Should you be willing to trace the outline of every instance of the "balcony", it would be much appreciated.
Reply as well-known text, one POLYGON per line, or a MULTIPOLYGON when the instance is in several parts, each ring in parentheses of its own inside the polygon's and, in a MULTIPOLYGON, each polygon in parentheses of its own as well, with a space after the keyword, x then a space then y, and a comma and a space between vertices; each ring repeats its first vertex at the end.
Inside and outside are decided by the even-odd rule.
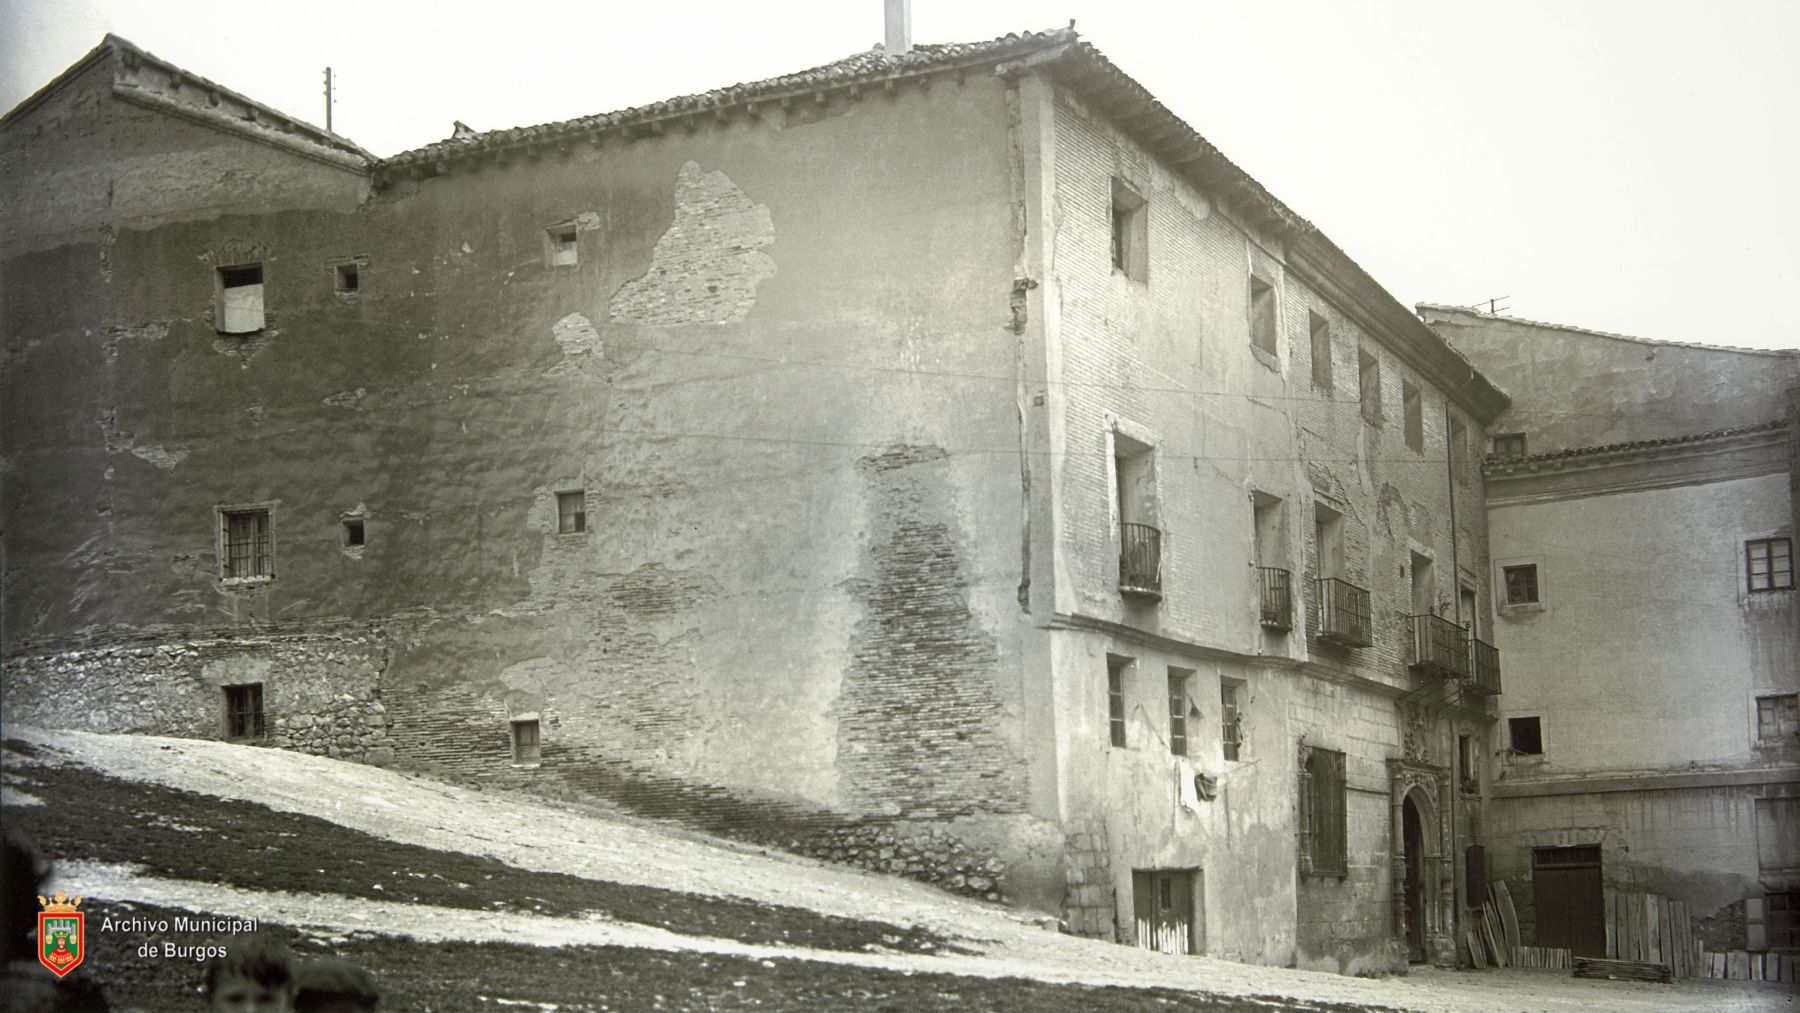
POLYGON ((1161 599, 1160 530, 1145 524, 1121 523, 1120 586, 1121 593, 1155 599, 1161 599))
POLYGON ((1412 634, 1413 650, 1411 670, 1418 673, 1445 679, 1463 679, 1470 675, 1470 656, 1468 634, 1452 621, 1433 615, 1412 615, 1408 619, 1412 634))
POLYGON ((1323 578, 1318 581, 1320 607, 1317 634, 1319 641, 1345 647, 1367 647, 1373 643, 1369 592, 1338 578, 1323 578))
POLYGON ((1501 691, 1499 656, 1497 648, 1478 639, 1470 639, 1472 661, 1469 679, 1466 684, 1471 691, 1487 695, 1498 695, 1501 691))
POLYGON ((1264 628, 1281 631, 1292 629, 1292 615, 1291 574, 1288 570, 1272 567, 1259 567, 1260 580, 1261 624, 1264 628))

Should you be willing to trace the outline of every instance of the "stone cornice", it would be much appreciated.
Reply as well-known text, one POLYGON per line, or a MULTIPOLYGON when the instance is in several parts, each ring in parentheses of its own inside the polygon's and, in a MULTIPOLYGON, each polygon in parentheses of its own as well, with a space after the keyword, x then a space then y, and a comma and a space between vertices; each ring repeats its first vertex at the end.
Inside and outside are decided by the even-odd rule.
POLYGON ((1790 766, 1702 771, 1672 771, 1623 774, 1589 775, 1548 780, 1496 780, 1489 785, 1489 798, 1504 799, 1721 787, 1752 786, 1800 783, 1800 766, 1790 766))

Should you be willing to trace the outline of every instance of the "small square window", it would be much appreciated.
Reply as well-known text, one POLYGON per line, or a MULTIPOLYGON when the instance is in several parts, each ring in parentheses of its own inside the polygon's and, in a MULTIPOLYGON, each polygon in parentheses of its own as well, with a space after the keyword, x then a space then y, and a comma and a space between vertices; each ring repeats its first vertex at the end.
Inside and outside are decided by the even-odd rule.
POLYGON ((1786 694, 1757 697, 1757 740, 1759 744, 1775 744, 1792 743, 1800 733, 1800 695, 1786 694))
POLYGON ((1507 606, 1539 603, 1538 574, 1536 563, 1502 567, 1507 606))
POLYGON ((344 518, 341 523, 343 534, 343 546, 348 547, 360 547, 365 545, 365 521, 361 518, 344 518))
POLYGON ((1509 736, 1513 752, 1517 754, 1532 755, 1541 755, 1543 750, 1540 721, 1539 716, 1508 718, 1509 736))
POLYGON ((1422 395, 1418 387, 1409 381, 1402 380, 1402 388, 1405 443, 1414 451, 1422 452, 1424 447, 1422 395))
POLYGON ((551 266, 575 266, 578 262, 578 232, 575 224, 569 223, 550 227, 546 231, 546 261, 551 266))
POLYGON ((219 510, 219 544, 220 578, 226 580, 269 579, 273 578, 273 536, 270 510, 266 508, 219 510))
POLYGON ((511 723, 511 737, 513 762, 520 764, 535 764, 541 760, 540 729, 539 719, 534 718, 514 719, 511 723))
POLYGON ((1317 389, 1330 390, 1333 385, 1331 332, 1328 319, 1318 313, 1309 311, 1309 324, 1311 341, 1312 383, 1317 389))
POLYGON ((1379 360, 1377 356, 1364 348, 1359 348, 1358 356, 1359 372, 1359 393, 1362 415, 1369 422, 1379 424, 1382 419, 1382 405, 1379 360))
POLYGON ((1271 283, 1253 274, 1249 278, 1250 308, 1250 338, 1253 346, 1271 355, 1279 355, 1279 344, 1275 289, 1271 283))
POLYGON ((1748 591, 1752 593, 1790 589, 1794 588, 1791 538, 1770 538, 1745 541, 1745 547, 1748 583, 1748 591))
POLYGON ((1527 456, 1527 444, 1526 435, 1522 433, 1511 433, 1509 434, 1497 434, 1493 437, 1492 446, 1493 456, 1501 458, 1521 458, 1527 456))
POLYGON ((335 290, 344 293, 357 293, 360 289, 359 266, 356 262, 348 262, 335 265, 334 274, 335 290))
POLYGON ((557 493, 558 521, 558 533, 565 534, 584 533, 586 529, 585 522, 585 491, 578 490, 557 493))
POLYGON ((260 263, 219 267, 215 273, 215 329, 219 334, 248 334, 262 331, 265 325, 263 268, 260 263))
POLYGON ((223 686, 227 737, 233 739, 257 739, 265 736, 265 721, 263 707, 263 685, 259 683, 223 686))

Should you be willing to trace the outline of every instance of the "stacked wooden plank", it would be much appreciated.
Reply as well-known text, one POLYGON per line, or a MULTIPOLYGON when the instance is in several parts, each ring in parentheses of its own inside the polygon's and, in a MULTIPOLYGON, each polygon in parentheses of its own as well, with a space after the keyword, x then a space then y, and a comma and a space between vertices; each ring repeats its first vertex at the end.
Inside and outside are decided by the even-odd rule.
POLYGON ((1657 894, 1635 891, 1619 891, 1608 888, 1604 893, 1606 959, 1655 965, 1666 965, 1676 978, 1700 977, 1705 972, 1701 960, 1703 949, 1695 937, 1692 912, 1686 902, 1672 901, 1657 894))
POLYGON ((1648 961, 1626 960, 1583 957, 1573 957, 1573 976, 1585 978, 1642 980, 1673 983, 1676 978, 1670 964, 1648 961))
POLYGON ((1800 984, 1800 955, 1738 951, 1729 951, 1722 953, 1705 953, 1700 966, 1700 974, 1706 977, 1758 981, 1775 981, 1800 984))
POLYGON ((1514 966, 1530 969, 1570 969, 1572 960, 1571 950, 1564 948, 1529 946, 1519 946, 1514 949, 1514 966))

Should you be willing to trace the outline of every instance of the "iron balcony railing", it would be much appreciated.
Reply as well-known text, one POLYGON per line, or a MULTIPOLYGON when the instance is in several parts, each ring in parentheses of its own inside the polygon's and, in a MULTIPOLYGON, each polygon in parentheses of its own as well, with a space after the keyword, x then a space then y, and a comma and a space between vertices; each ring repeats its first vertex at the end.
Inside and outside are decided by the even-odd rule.
POLYGON ((1470 675, 1469 644, 1467 632, 1450 620, 1430 614, 1408 616, 1412 634, 1413 652, 1411 668, 1415 671, 1448 679, 1461 679, 1470 675))
POLYGON ((1347 647, 1367 647, 1373 643, 1372 632, 1370 595, 1368 591, 1338 578, 1322 578, 1317 581, 1320 604, 1317 635, 1319 640, 1347 647))
POLYGON ((1292 614, 1291 574, 1288 570, 1272 567, 1259 567, 1260 579, 1261 625, 1266 628, 1284 631, 1292 629, 1292 614))
POLYGON ((1496 647, 1478 639, 1470 639, 1472 663, 1468 685, 1471 690, 1488 695, 1498 695, 1501 691, 1499 653, 1496 647))
POLYGON ((1153 526, 1134 523, 1121 523, 1120 587, 1123 593, 1161 597, 1161 559, 1160 546, 1161 532, 1153 526))

